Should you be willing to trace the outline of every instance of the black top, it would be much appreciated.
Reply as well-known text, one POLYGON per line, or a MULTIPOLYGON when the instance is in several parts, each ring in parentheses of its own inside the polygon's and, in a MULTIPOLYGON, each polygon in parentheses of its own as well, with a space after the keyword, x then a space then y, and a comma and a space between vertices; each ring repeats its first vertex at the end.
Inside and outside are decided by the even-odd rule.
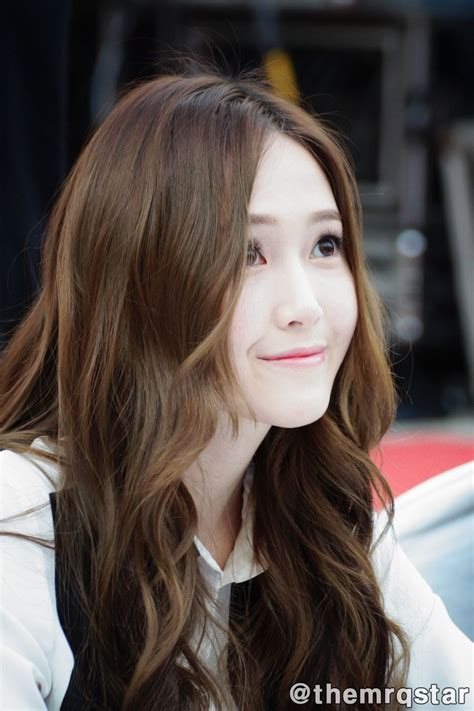
MULTIPOLYGON (((116 690, 103 690, 101 685, 91 672, 88 663, 90 658, 85 641, 86 620, 79 604, 77 593, 61 573, 61 546, 56 544, 55 563, 55 579, 56 601, 59 620, 74 657, 74 665, 69 684, 61 705, 61 711, 119 711, 123 701, 118 695, 116 690), (87 702, 80 679, 88 678, 88 698, 94 698, 94 706, 87 702)), ((240 583, 232 583, 229 613, 229 624, 240 617, 242 613, 252 601, 258 590, 258 585, 252 585, 253 579, 240 583)), ((56 514, 56 499, 59 494, 52 492, 50 496, 56 543, 60 542, 61 535, 56 514)), ((267 708, 273 711, 274 705, 269 700, 267 708)))

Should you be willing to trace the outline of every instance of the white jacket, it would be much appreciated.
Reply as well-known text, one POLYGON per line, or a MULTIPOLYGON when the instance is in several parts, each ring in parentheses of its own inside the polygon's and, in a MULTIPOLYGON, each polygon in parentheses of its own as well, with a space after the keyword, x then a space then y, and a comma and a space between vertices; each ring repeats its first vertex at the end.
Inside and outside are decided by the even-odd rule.
MULTIPOLYGON (((2 549, 1 558, 1 679, 0 706, 3 711, 59 710, 69 682, 74 662, 73 655, 59 621, 56 606, 54 571, 54 551, 13 537, 0 536, 2 549)), ((373 567, 382 590, 386 612, 403 626, 411 642, 411 662, 407 687, 428 689, 435 683, 439 688, 472 686, 473 644, 452 622, 441 599, 436 595, 410 562, 396 541, 393 532, 383 538, 373 554, 373 567)), ((209 582, 224 619, 228 619, 228 607, 232 582, 244 582, 263 571, 253 562, 248 495, 254 471, 251 464, 245 475, 241 530, 232 553, 222 571, 209 552, 196 537, 195 542, 198 549, 200 570, 209 582)), ((49 493, 55 490, 59 475, 52 465, 41 464, 54 479, 50 483, 27 458, 7 450, 0 453, 1 504, 0 517, 9 516, 41 503, 48 502, 49 493)), ((51 510, 49 505, 32 515, 4 524, 3 528, 53 538, 54 532, 51 510)), ((211 667, 215 667, 217 657, 226 641, 218 632, 211 631, 200 654, 211 667)), ((472 695, 468 695, 463 706, 449 705, 450 709, 468 710, 473 707, 472 695)), ((445 708, 437 705, 413 703, 411 707, 422 710, 445 708)), ((381 515, 376 523, 375 537, 379 535, 384 523, 381 515)), ((47 446, 40 440, 35 440, 34 446, 47 446)))

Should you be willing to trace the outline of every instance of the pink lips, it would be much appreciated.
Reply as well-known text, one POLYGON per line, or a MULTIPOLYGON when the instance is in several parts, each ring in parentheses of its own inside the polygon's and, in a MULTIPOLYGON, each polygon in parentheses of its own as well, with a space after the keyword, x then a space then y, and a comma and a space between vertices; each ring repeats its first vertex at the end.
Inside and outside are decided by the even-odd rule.
POLYGON ((314 347, 301 348, 283 352, 274 355, 261 357, 266 360, 274 361, 272 360, 289 359, 297 358, 299 359, 318 354, 322 354, 325 350, 325 346, 312 346, 314 347))
POLYGON ((262 358, 262 360, 266 361, 278 366, 300 367, 304 368, 316 365, 324 361, 325 357, 325 346, 319 346, 317 347, 298 349, 262 358))

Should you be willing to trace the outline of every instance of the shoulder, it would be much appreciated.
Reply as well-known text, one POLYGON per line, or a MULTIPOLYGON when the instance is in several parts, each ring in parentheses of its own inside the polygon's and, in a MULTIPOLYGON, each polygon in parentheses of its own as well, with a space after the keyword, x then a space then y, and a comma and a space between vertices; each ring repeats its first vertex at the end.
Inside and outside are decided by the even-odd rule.
POLYGON ((49 493, 54 490, 54 479, 50 478, 51 472, 44 472, 36 466, 34 458, 3 449, 0 456, 0 541, 2 556, 2 608, 10 620, 14 618, 19 628, 35 632, 34 636, 38 638, 45 634, 45 646, 49 645, 51 639, 50 620, 55 595, 54 584, 54 527, 49 497, 49 493), (37 540, 45 541, 46 545, 39 544, 37 540))
POLYGON ((433 682, 440 687, 466 687, 470 685, 472 676, 471 666, 473 657, 473 645, 466 635, 452 621, 440 596, 436 594, 406 554, 398 539, 396 522, 382 535, 387 522, 387 514, 384 510, 380 514, 374 515, 374 533, 371 559, 374 571, 381 591, 385 612, 389 618, 398 623, 406 634, 410 647, 410 661, 408 686, 429 688, 433 682))
MULTIPOLYGON (((0 455, 0 538, 2 549, 2 561, 5 573, 11 574, 13 580, 18 576, 35 576, 34 581, 39 585, 42 578, 46 575, 48 585, 53 572, 54 552, 51 547, 54 542, 54 526, 49 495, 56 490, 58 475, 53 465, 45 462, 31 449, 27 454, 20 454, 10 450, 1 450, 0 455), (37 543, 28 538, 43 540, 49 543, 49 547, 37 543)), ((35 446, 43 446, 40 441, 35 440, 35 446)))
POLYGON ((374 533, 372 563, 386 604, 395 616, 401 615, 406 619, 413 634, 417 634, 441 602, 438 596, 420 573, 418 567, 425 571, 433 569, 439 573, 435 576, 430 575, 429 580, 435 580, 444 573, 457 576, 459 584, 466 584, 464 568, 472 566, 472 553, 471 540, 473 517, 473 492, 472 488, 473 462, 469 462, 429 479, 395 499, 395 515, 393 525, 381 536, 387 523, 386 511, 374 515, 374 533), (450 567, 450 558, 462 563, 457 570, 450 567), (456 550, 463 548, 464 557, 456 556, 456 550), (464 551, 466 544, 470 550, 464 551))
POLYGON ((49 502, 49 494, 58 488, 60 477, 58 469, 54 463, 44 460, 36 454, 35 449, 52 452, 52 448, 48 446, 44 440, 38 438, 32 444, 29 451, 21 454, 8 449, 0 451, 0 516, 2 530, 14 530, 20 532, 27 532, 26 528, 33 529, 34 535, 47 526, 51 534, 51 516, 49 502), (38 509, 22 517, 22 513, 31 509, 38 509), (2 520, 10 517, 16 517, 6 522, 2 520))
MULTIPOLYGON (((44 699, 48 698, 48 708, 58 709, 72 666, 72 655, 60 626, 56 608, 55 577, 54 530, 49 494, 57 489, 58 473, 55 466, 37 458, 33 453, 20 454, 4 449, 0 454, 0 533, 2 576, 2 589, 0 616, 2 630, 1 665, 4 672, 2 699, 8 708, 44 708, 44 699), (50 545, 40 545, 37 540, 45 541, 50 545)), ((35 447, 42 443, 35 441, 35 447)))
POLYGON ((411 641, 417 636, 432 613, 436 601, 433 591, 408 558, 398 542, 397 535, 392 525, 384 532, 387 522, 387 513, 383 511, 374 516, 374 530, 372 554, 372 564, 382 595, 386 614, 402 624, 411 641))

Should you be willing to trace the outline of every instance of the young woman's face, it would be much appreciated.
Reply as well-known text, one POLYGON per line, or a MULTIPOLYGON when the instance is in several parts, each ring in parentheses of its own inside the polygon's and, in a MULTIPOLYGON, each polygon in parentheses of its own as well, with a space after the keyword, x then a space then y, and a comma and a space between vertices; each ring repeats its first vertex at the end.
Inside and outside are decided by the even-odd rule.
POLYGON ((251 197, 249 238, 256 241, 254 250, 250 247, 246 282, 233 319, 231 331, 231 346, 237 378, 260 422, 286 428, 303 426, 319 419, 327 409, 334 380, 351 341, 357 321, 357 302, 353 278, 347 262, 333 235, 342 237, 342 227, 333 193, 323 172, 309 152, 292 140, 276 133, 258 169, 251 197), (280 353, 308 347, 324 349, 323 354, 308 359, 271 361, 266 359, 280 353))

